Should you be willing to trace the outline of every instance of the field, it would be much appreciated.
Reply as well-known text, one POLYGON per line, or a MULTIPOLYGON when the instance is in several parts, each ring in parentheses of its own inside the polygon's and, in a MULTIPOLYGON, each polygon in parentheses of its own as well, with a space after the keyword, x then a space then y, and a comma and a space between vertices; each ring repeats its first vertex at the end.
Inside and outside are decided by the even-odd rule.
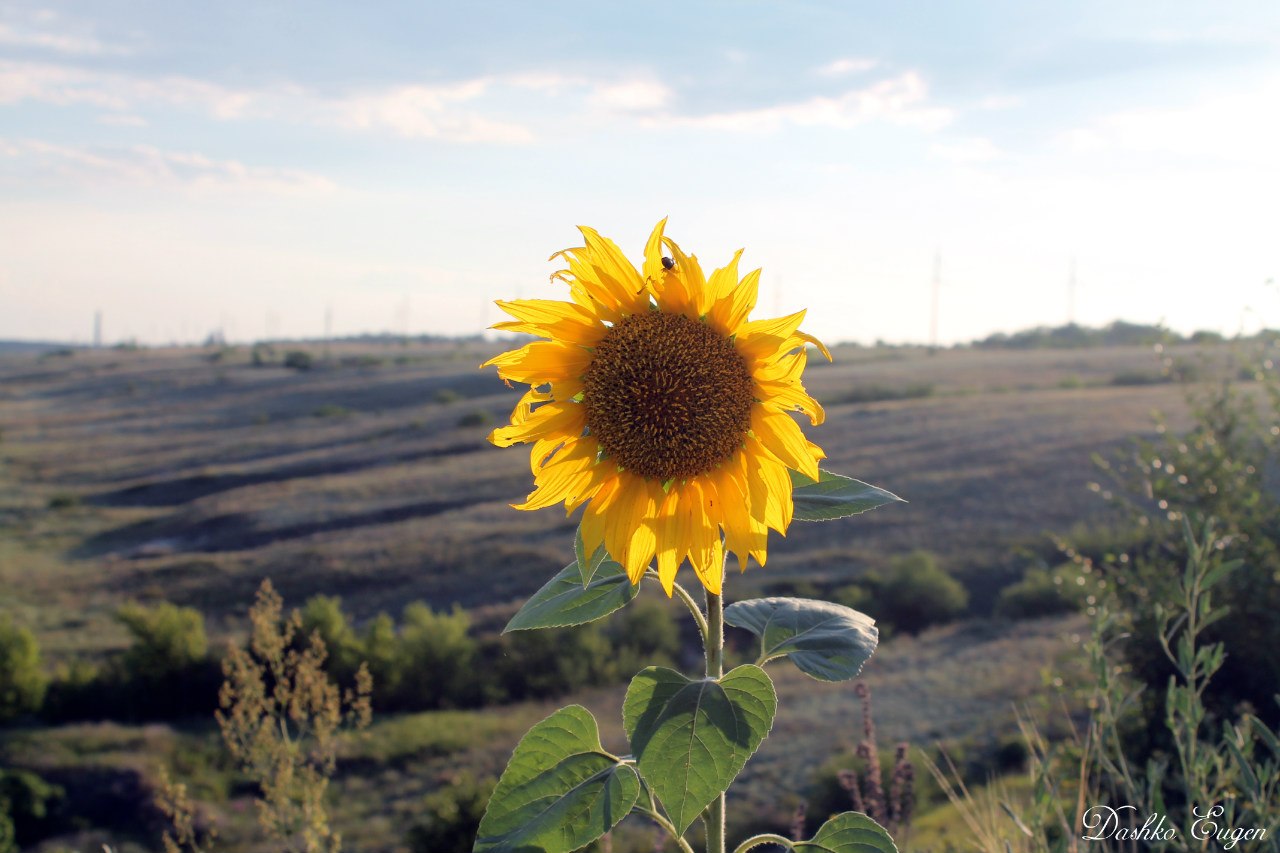
MULTIPOLYGON (((441 610, 457 603, 470 612, 477 630, 491 631, 569 558, 574 522, 553 509, 527 514, 510 509, 529 489, 527 453, 490 447, 484 436, 507 415, 518 393, 477 367, 498 345, 477 341, 306 344, 253 353, 248 348, 23 352, 0 355, 0 611, 36 631, 48 664, 106 656, 124 646, 128 635, 113 615, 123 602, 166 600, 200 609, 215 639, 239 636, 254 590, 268 576, 292 606, 317 593, 339 596, 357 624, 420 599, 441 610), (307 353, 287 368, 284 349, 307 353)), ((788 583, 837 588, 913 549, 926 549, 970 590, 974 619, 885 643, 866 669, 884 747, 896 740, 999 739, 1015 702, 1043 694, 1044 675, 1066 656, 1083 624, 1073 617, 1016 623, 985 620, 997 592, 1054 549, 1048 536, 1109 524, 1109 509, 1089 485, 1100 478, 1090 456, 1121 453, 1134 435, 1153 432, 1152 411, 1183 417, 1185 388, 1161 375, 1168 361, 1195 361, 1198 351, 1176 347, 1158 356, 1148 347, 1010 351, 850 347, 838 347, 834 364, 812 366, 806 382, 828 409, 827 424, 809 433, 829 454, 824 467, 885 487, 910 502, 825 526, 796 524, 785 541, 771 542, 769 568, 730 579, 729 599, 788 583)), ((496 773, 523 729, 560 702, 381 718, 366 739, 349 745, 340 769, 338 818, 357 849, 397 849, 423 795, 461 771, 496 773)), ((57 780, 100 780, 133 809, 157 762, 216 749, 212 727, 102 724, 15 731, 4 746, 8 764, 32 767, 57 780)), ((771 738, 745 773, 747 797, 764 809, 794 800, 819 764, 856 741, 860 716, 851 685, 824 686, 800 702, 800 677, 781 666, 775 670, 784 709, 771 738)), ((213 773, 208 784, 213 809, 228 821, 227 841, 249 850, 247 792, 213 773)), ((599 688, 577 698, 606 720, 615 719, 621 688, 599 688)))

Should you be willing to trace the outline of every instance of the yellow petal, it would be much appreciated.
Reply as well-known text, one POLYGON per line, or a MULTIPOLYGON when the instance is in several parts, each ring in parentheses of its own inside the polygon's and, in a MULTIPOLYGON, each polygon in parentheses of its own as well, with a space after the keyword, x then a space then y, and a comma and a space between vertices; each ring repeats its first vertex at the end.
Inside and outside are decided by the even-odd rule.
POLYGON ((551 402, 545 403, 535 410, 523 421, 493 430, 489 437, 490 442, 500 447, 506 447, 544 437, 557 438, 561 440, 574 438, 580 435, 586 424, 584 407, 579 404, 571 403, 551 402))
POLYGON ((799 471, 815 481, 819 478, 817 461, 810 452, 809 445, 797 423, 787 414, 770 410, 758 405, 751 408, 751 430, 769 452, 793 470, 799 471))
POLYGON ((710 303, 707 297, 707 282, 696 257, 685 254, 675 242, 664 236, 663 243, 671 253, 674 263, 674 268, 666 272, 662 280, 662 288, 656 301, 664 312, 683 314, 693 319, 700 319, 709 309, 710 303))
MULTIPOLYGON (((791 522, 794 509, 791 480, 785 465, 774 458, 753 435, 748 434, 746 438, 747 482, 752 485, 753 480, 763 485, 764 507, 763 519, 766 525, 784 535, 791 522)), ((759 501, 759 493, 753 490, 753 501, 759 501)), ((753 511, 759 508, 753 505, 753 511)))
POLYGON ((584 226, 578 226, 584 237, 600 283, 616 296, 618 306, 624 310, 633 313, 648 303, 648 294, 642 277, 613 241, 598 234, 594 229, 584 226))
POLYGON ((734 291, 738 281, 737 267, 744 250, 738 249, 729 264, 713 272, 708 282, 708 296, 710 300, 710 307, 706 313, 709 325, 726 335, 732 335, 734 327, 729 323, 734 291))
POLYGON ((517 510, 536 510, 574 499, 594 480, 592 468, 597 465, 595 448, 584 442, 578 442, 557 454, 552 462, 541 469, 535 477, 536 487, 524 504, 513 505, 517 510))
POLYGON ((761 271, 757 269, 748 273, 729 294, 727 306, 723 309, 725 317, 725 331, 733 335, 746 322, 747 318, 756 305, 761 271))
POLYGON ((828 362, 832 362, 833 358, 828 348, 817 338, 807 333, 800 331, 796 331, 793 336, 804 342, 815 346, 824 356, 828 362))
POLYGON ((699 580, 708 591, 717 595, 721 593, 723 576, 723 552, 717 519, 720 512, 717 506, 718 497, 708 479, 689 481, 687 495, 691 499, 689 559, 699 580))
POLYGON ((608 330, 595 314, 580 306, 572 303, 553 300, 519 300, 510 302, 497 301, 498 306, 516 319, 516 321, 497 323, 491 328, 539 336, 556 341, 590 347, 596 345, 608 330))
POLYGON ((664 229, 668 218, 663 218, 654 228, 646 244, 645 255, 642 272, 646 282, 653 286, 661 282, 666 269, 662 263, 663 251, 662 245, 664 229))
POLYGON ((796 411, 806 415, 813 425, 819 425, 825 421, 825 411, 821 405, 805 391, 802 385, 796 383, 754 382, 754 389, 757 399, 761 400, 761 404, 777 411, 796 411))
POLYGON ((768 360, 783 351, 803 320, 806 312, 802 310, 784 317, 758 320, 746 323, 738 328, 736 342, 738 350, 750 362, 768 360))
POLYGON ((499 376, 505 379, 535 386, 582 376, 589 367, 593 357, 592 353, 580 347, 548 341, 536 341, 519 349, 500 354, 485 363, 480 367, 497 366, 499 376))
POLYGON ((656 546, 657 568, 661 585, 668 595, 672 595, 674 581, 680 564, 685 556, 679 549, 677 526, 677 519, 680 509, 680 489, 673 487, 664 497, 659 506, 656 520, 657 540, 656 546))
MULTIPOLYGON (((618 490, 618 480, 616 472, 603 475, 603 480, 598 490, 584 510, 581 522, 581 528, 585 545, 588 552, 593 554, 598 547, 606 546, 604 532, 607 515, 618 490)), ((611 467, 603 463, 598 468, 605 469, 611 467)))

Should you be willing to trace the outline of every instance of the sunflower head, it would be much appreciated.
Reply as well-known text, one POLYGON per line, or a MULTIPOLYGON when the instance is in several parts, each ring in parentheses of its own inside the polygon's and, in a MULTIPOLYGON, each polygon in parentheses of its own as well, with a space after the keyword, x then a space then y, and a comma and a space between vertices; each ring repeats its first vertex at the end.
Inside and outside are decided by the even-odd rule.
POLYGON ((602 545, 637 584, 655 558, 661 583, 669 595, 678 569, 687 559, 708 591, 721 593, 725 550, 736 554, 743 570, 750 558, 765 565, 769 529, 785 534, 793 512, 790 468, 817 480, 822 450, 805 438, 791 412, 803 413, 816 426, 824 412, 800 381, 810 343, 831 359, 824 345, 799 329, 804 311, 778 319, 748 320, 757 298, 759 269, 738 278, 739 250, 727 265, 706 277, 696 259, 664 235, 664 219, 648 239, 642 269, 637 270, 612 241, 583 226, 584 245, 554 254, 568 265, 551 276, 568 287, 570 301, 524 300, 496 303, 514 319, 493 327, 543 338, 489 360, 503 379, 530 385, 513 411, 510 423, 489 435, 496 446, 530 442, 535 489, 518 509, 530 510, 563 503, 569 513, 584 506, 580 530, 589 553, 602 545))

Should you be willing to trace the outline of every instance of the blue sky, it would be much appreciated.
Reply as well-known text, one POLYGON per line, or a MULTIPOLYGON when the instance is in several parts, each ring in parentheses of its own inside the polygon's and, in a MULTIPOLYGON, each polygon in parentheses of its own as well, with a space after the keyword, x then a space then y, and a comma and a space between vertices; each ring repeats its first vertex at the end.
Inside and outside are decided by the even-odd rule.
POLYGON ((504 3, 6 2, 0 6, 0 338, 88 340, 95 310, 102 309, 107 340, 199 340, 219 328, 233 340, 321 334, 329 311, 336 335, 379 330, 469 334, 499 319, 494 298, 561 296, 546 256, 576 243, 575 224, 593 225, 637 258, 653 222, 669 215, 668 233, 712 269, 745 246, 744 268, 763 267, 761 313, 810 309, 809 329, 829 340, 927 341, 933 257, 941 255, 940 338, 945 342, 1067 320, 1070 268, 1076 266, 1075 319, 1097 325, 1117 318, 1234 333, 1280 322, 1280 212, 1280 6, 1272 2, 974 2, 504 3))

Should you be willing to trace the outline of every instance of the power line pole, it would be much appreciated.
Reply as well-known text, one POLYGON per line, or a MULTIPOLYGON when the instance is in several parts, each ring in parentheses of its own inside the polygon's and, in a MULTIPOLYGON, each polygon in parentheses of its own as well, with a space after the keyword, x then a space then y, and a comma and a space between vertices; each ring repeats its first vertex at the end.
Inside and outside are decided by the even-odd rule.
POLYGON ((1073 327, 1076 323, 1076 289, 1077 285, 1076 272, 1076 260, 1073 254, 1070 261, 1068 287, 1067 288, 1067 324, 1073 327))
POLYGON ((930 347, 935 350, 939 347, 939 324, 940 302, 941 268, 941 259, 940 250, 935 250, 933 269, 930 326, 930 347))
POLYGON ((99 309, 95 311, 94 328, 94 348, 97 349, 101 348, 102 344, 103 312, 99 309))

